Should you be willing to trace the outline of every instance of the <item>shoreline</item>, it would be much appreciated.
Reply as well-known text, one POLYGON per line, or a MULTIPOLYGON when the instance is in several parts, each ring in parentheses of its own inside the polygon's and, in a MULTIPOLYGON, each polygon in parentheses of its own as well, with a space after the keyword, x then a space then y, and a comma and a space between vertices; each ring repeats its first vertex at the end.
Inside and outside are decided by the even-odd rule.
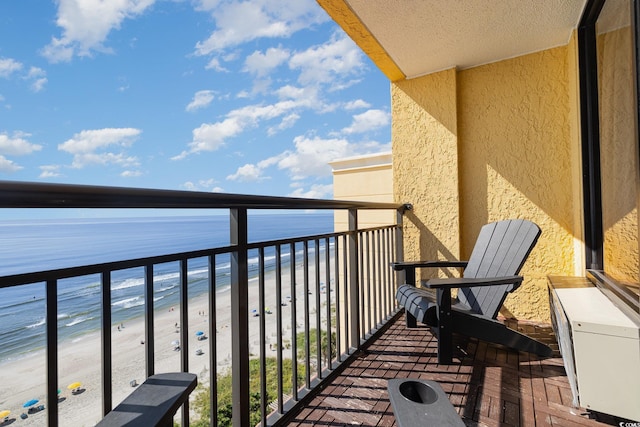
MULTIPOLYGON (((157 309, 154 316, 155 358, 155 373, 181 371, 181 351, 189 351, 189 371, 198 375, 199 384, 208 384, 210 372, 209 359, 210 340, 214 334, 216 342, 216 373, 221 375, 231 364, 230 288, 216 291, 215 324, 217 330, 211 331, 212 324, 208 304, 208 292, 189 298, 188 329, 188 347, 175 352, 172 342, 180 339, 179 330, 174 326, 180 322, 178 309, 157 309), (195 331, 203 331, 208 339, 201 341, 196 340, 195 331), (196 349, 202 349, 203 355, 196 355, 196 349)), ((92 331, 80 337, 72 338, 58 343, 58 383, 61 390, 58 407, 60 424, 74 426, 93 425, 101 419, 101 331, 92 331), (72 394, 66 386, 77 381, 82 383, 81 394, 72 394)), ((22 425, 37 425, 45 421, 46 411, 28 415, 27 419, 21 420, 19 414, 28 412, 21 405, 29 399, 41 399, 37 405, 46 404, 42 399, 46 396, 46 349, 41 349, 18 359, 3 361, 0 365, 0 375, 3 379, 0 394, 0 410, 11 410, 10 419, 14 418, 22 425)), ((112 407, 114 407, 133 391, 130 383, 133 379, 139 384, 145 380, 145 346, 140 343, 144 338, 144 316, 124 323, 124 328, 112 327, 112 407)), ((266 356, 274 356, 278 353, 270 344, 274 343, 277 330, 277 310, 281 309, 283 336, 286 340, 291 333, 291 315, 287 297, 290 293, 290 275, 288 266, 281 271, 282 300, 287 304, 282 306, 275 299, 275 272, 265 272, 265 308, 272 308, 272 313, 254 317, 251 310, 259 308, 257 279, 249 280, 249 352, 258 356, 260 343, 259 318, 265 317, 266 356)), ((320 287, 320 283, 316 286, 313 273, 314 267, 310 265, 310 289, 313 295, 308 295, 310 306, 309 316, 315 319, 315 289, 320 287)), ((297 324, 302 324, 305 316, 302 305, 305 296, 303 286, 299 284, 295 286, 298 303, 297 324)), ((299 262, 296 266, 296 283, 304 276, 299 262)), ((291 357, 291 353, 285 350, 282 357, 291 357)), ((326 292, 322 298, 326 304, 326 292)), ((325 268, 321 261, 320 269, 325 268)), ((321 309, 322 319, 325 311, 321 309)))

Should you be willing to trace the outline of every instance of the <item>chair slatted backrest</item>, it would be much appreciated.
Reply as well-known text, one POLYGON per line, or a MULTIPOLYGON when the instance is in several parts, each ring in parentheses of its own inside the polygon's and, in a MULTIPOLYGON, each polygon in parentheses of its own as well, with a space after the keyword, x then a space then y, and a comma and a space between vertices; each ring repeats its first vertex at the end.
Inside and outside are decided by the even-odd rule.
MULTIPOLYGON (((481 230, 463 275, 468 278, 485 278, 517 275, 520 271, 532 249, 536 243, 541 231, 537 225, 527 220, 513 219, 486 224, 481 230)), ((457 298, 463 303, 468 305, 475 313, 495 319, 508 293, 512 288, 511 284, 469 288, 460 288, 457 298)))

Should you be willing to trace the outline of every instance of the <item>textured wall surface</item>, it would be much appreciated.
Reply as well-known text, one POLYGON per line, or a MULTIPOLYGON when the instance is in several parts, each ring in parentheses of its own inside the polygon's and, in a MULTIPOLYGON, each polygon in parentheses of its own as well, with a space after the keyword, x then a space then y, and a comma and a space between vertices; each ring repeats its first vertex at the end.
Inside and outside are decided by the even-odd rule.
MULTIPOLYGON (((574 261, 573 232, 576 226, 573 222, 573 190, 572 175, 570 100, 567 57, 567 47, 561 47, 500 62, 461 72, 459 76, 460 133, 462 216, 465 229, 478 230, 484 223, 510 217, 531 219, 541 227, 543 234, 521 273, 527 278, 521 289, 509 296, 505 308, 517 318, 544 319, 549 316, 545 276, 549 274, 572 274, 574 261)), ((475 237, 467 232, 463 237, 463 253, 468 254, 475 237)))
MULTIPOLYGON (((453 69, 420 78, 398 82, 392 85, 392 140, 395 201, 413 203, 414 210, 405 214, 405 259, 460 259, 459 202, 456 73, 453 69)), ((424 277, 430 277, 426 271, 424 277)))
POLYGON ((575 76, 576 68, 573 41, 569 46, 552 49, 462 71, 450 70, 416 79, 392 84, 392 136, 394 159, 394 190, 396 201, 413 203, 416 209, 407 216, 405 230, 405 259, 464 259, 469 255, 481 226, 485 223, 507 218, 525 218, 536 222, 544 232, 522 272, 526 279, 522 287, 507 299, 503 315, 525 319, 550 320, 545 277, 549 274, 572 275, 579 260, 575 255, 574 238, 581 225, 575 212, 580 190, 575 153, 578 142, 575 76))

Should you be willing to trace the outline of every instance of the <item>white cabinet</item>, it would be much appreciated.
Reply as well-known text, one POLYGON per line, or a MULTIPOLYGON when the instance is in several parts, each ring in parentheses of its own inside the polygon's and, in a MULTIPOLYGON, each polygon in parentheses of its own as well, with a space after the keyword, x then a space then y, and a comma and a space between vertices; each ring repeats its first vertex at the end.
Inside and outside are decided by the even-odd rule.
POLYGON ((581 285, 575 283, 571 286, 553 285, 556 281, 552 279, 550 284, 552 311, 554 318, 554 326, 574 395, 574 402, 585 408, 633 420, 640 420, 640 325, 624 313, 599 289, 584 279, 581 285))

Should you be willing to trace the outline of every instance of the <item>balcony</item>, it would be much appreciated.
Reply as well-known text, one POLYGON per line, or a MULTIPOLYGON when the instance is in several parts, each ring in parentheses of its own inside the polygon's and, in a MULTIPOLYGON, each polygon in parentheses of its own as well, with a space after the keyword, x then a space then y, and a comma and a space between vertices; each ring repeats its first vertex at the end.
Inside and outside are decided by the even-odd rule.
MULTIPOLYGON (((222 425, 231 420, 234 425, 336 424, 394 425, 394 418, 386 393, 386 380, 395 377, 433 378, 442 384, 459 414, 471 425, 599 425, 618 421, 605 417, 593 421, 593 414, 571 406, 571 394, 560 357, 541 360, 477 341, 461 342, 453 366, 436 365, 436 341, 427 328, 405 330, 393 295, 398 279, 388 267, 390 261, 402 259, 402 215, 405 205, 98 187, 4 183, 0 191, 3 208, 225 209, 228 213, 229 244, 200 250, 5 275, 0 278, 0 292, 41 283, 45 296, 46 347, 43 358, 43 395, 36 396, 45 408, 22 421, 15 414, 24 408, 8 408, 18 424, 72 425, 97 422, 123 399, 122 382, 131 379, 122 375, 122 363, 128 364, 128 372, 139 372, 138 383, 151 375, 172 370, 197 373, 200 386, 177 414, 181 425, 222 425), (98 283, 101 301, 99 346, 86 356, 65 353, 58 326, 60 296, 70 281, 89 277, 98 283), (290 210, 344 210, 348 212, 348 231, 264 241, 248 240, 249 211, 290 210), (115 279, 124 272, 139 277, 145 289, 139 342, 133 343, 141 357, 140 366, 129 366, 138 359, 120 360, 114 356, 122 349, 114 346, 118 334, 129 333, 129 325, 120 324, 112 315, 112 290, 115 279), (100 384, 85 385, 92 389, 60 398, 60 389, 66 390, 69 372, 60 372, 62 358, 77 357, 77 364, 93 364, 100 372, 100 384), (167 325, 166 309, 157 310, 156 297, 159 272, 172 271, 178 283, 179 303, 168 310, 180 321, 167 325), (358 228, 358 212, 374 209, 397 210, 397 224, 366 229, 358 228), (198 265, 199 283, 206 283, 205 304, 194 303, 192 266, 198 265), (172 365, 156 363, 159 353, 167 350, 168 333, 175 349, 172 365), (195 408, 204 404, 213 409, 225 404, 229 412, 212 411, 206 421, 195 408), (220 392, 227 371, 231 381, 230 403, 220 392), (65 399, 84 399, 82 410, 71 412, 65 399), (228 280, 229 292, 223 295, 217 286, 221 280, 228 280), (228 264, 228 271, 219 273, 220 263, 228 264), (219 392, 205 393, 203 386, 219 392), (208 369, 200 369, 204 357, 208 369)), ((553 342, 554 338, 548 325, 519 324, 529 333, 553 342)), ((3 390, 2 404, 7 401, 7 390, 3 390)))

